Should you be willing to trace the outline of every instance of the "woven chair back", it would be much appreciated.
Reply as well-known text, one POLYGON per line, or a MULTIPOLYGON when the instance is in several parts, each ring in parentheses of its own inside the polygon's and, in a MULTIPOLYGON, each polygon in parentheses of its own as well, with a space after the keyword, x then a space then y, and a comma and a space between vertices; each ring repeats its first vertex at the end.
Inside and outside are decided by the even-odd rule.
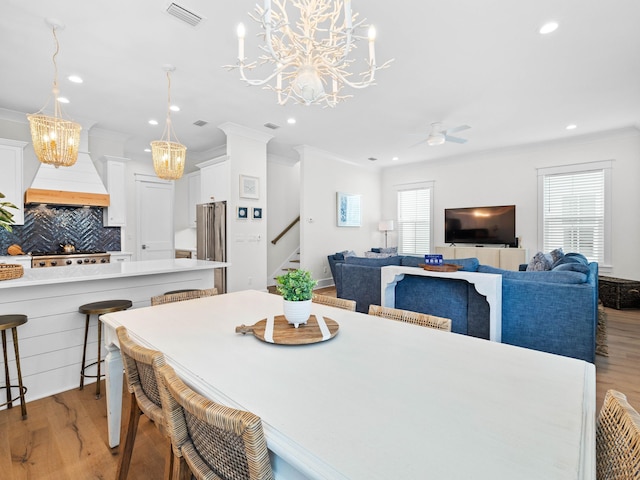
POLYGON ((640 416, 627 401, 626 396, 616 390, 610 390, 606 393, 604 402, 599 414, 596 431, 596 463, 598 480, 640 480, 640 416))
POLYGON ((421 313, 375 305, 370 305, 368 313, 372 315, 413 324, 425 327, 451 332, 451 321, 450 319, 421 313))
MULTIPOLYGON (((197 479, 223 478, 230 480, 273 480, 273 475, 266 443, 260 418, 249 412, 238 410, 221 405, 198 394, 185 385, 170 366, 166 365, 159 370, 161 381, 160 390, 167 423, 175 455, 184 459, 179 464, 181 469, 185 463, 197 479)), ((179 478, 187 478, 182 472, 179 478)))
POLYGON ((211 296, 219 294, 217 288, 210 288, 212 289, 195 290, 191 290, 178 293, 159 295, 151 298, 151 305, 154 306, 163 304, 176 302, 211 296))
POLYGON ((324 295, 318 294, 313 294, 312 302, 316 303, 335 307, 340 308, 345 310, 354 311, 356 310, 356 302, 353 300, 343 299, 324 295))
POLYGON ((134 394, 141 411, 153 421, 163 434, 167 434, 164 425, 164 419, 155 370, 166 363, 162 352, 145 348, 131 340, 125 327, 120 326, 116 329, 125 370, 127 386, 130 393, 134 394))

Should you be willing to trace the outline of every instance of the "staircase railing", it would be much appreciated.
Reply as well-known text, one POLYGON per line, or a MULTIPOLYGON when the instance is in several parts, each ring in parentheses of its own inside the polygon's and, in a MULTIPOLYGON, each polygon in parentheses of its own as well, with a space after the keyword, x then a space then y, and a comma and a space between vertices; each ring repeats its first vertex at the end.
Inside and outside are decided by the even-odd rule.
POLYGON ((284 228, 282 232, 275 237, 271 242, 271 243, 275 245, 284 235, 300 221, 300 216, 299 216, 291 222, 288 226, 284 228))

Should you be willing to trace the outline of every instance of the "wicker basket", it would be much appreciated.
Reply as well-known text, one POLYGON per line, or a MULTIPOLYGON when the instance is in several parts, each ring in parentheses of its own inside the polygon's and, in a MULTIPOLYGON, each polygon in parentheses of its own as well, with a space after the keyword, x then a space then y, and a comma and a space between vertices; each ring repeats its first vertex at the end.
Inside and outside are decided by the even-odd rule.
POLYGON ((0 280, 5 280, 18 278, 23 276, 24 272, 23 266, 18 264, 0 264, 0 280))

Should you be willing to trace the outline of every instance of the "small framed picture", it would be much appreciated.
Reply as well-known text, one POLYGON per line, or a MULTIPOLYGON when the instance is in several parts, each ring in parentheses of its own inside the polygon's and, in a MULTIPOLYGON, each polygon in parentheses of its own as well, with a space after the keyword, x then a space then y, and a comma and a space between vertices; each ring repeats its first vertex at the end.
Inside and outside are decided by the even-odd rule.
POLYGON ((237 207, 237 218, 240 219, 247 219, 248 217, 248 207, 237 207))
POLYGON ((242 198, 259 199, 259 178, 245 175, 240 175, 239 196, 242 198))
POLYGON ((252 210, 252 218, 258 220, 262 219, 262 208, 258 207, 254 207, 252 210))
POLYGON ((358 194, 352 194, 337 192, 337 227, 360 227, 361 223, 361 196, 358 194))

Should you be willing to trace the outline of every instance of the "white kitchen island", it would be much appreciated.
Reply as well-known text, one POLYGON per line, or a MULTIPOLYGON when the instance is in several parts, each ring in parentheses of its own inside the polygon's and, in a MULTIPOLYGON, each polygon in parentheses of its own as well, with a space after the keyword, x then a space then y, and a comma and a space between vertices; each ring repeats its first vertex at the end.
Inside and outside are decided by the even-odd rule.
MULTIPOLYGON (((83 304, 110 299, 127 299, 132 301, 134 308, 149 306, 151 296, 158 295, 170 290, 198 288, 212 288, 214 284, 214 269, 228 267, 228 263, 188 259, 168 259, 34 269, 26 269, 21 278, 0 281, 0 314, 23 314, 28 316, 28 322, 18 329, 23 380, 28 389, 27 402, 78 387, 84 332, 84 315, 78 312, 78 307, 83 304)), ((89 359, 97 357, 97 321, 92 318, 87 355, 89 359)), ((10 364, 13 379, 15 375, 15 366, 10 364)))

